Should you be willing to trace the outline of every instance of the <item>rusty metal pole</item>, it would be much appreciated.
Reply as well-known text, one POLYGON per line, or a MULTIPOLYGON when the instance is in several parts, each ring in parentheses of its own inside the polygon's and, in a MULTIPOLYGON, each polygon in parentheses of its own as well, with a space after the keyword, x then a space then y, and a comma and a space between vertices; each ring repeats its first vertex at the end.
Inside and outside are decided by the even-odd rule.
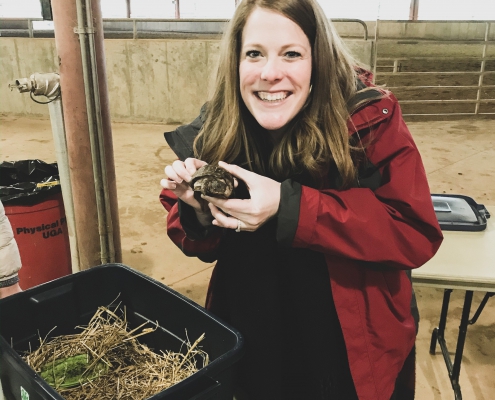
MULTIPOLYGON (((75 225, 77 235, 80 261, 80 268, 85 269, 101 264, 101 250, 95 190, 88 117, 80 42, 77 34, 74 30, 78 26, 76 2, 63 0, 52 0, 52 6, 55 34, 55 40, 59 61, 60 78, 69 163, 74 203, 75 225)), ((105 141, 111 147, 105 152, 111 156, 107 163, 109 174, 109 186, 113 186, 115 182, 114 176, 113 155, 111 143, 111 133, 108 129, 108 124, 105 120, 105 141)), ((115 261, 119 262, 121 257, 118 215, 114 221, 114 236, 118 236, 115 246, 116 252, 115 261)), ((109 118, 108 107, 108 93, 100 89, 101 104, 106 105, 107 110, 103 109, 104 119, 109 118)), ((100 43, 96 48, 103 49, 103 35, 96 33, 95 41, 100 43)), ((99 19, 94 19, 97 33, 102 30, 101 13, 99 19)), ((103 65, 103 75, 99 82, 105 80, 104 60, 99 60, 98 65, 103 65)), ((112 197, 116 194, 116 189, 111 188, 112 197)), ((101 58, 101 51, 97 50, 97 56, 101 58)), ((116 197, 110 202, 116 205, 116 197)), ((117 210, 113 210, 112 217, 117 214, 117 210)))
POLYGON ((105 155, 104 164, 106 187, 108 192, 107 197, 107 224, 106 229, 111 229, 109 239, 111 252, 106 262, 122 262, 122 254, 120 238, 120 230, 117 195, 117 185, 115 173, 115 166, 113 148, 112 131, 112 127, 110 115, 110 105, 108 92, 105 51, 103 40, 103 19, 101 13, 101 9, 100 0, 85 0, 91 4, 91 13, 87 14, 92 16, 95 32, 93 36, 94 54, 98 83, 98 93, 99 107, 102 113, 98 114, 101 120, 103 154, 105 155))
POLYGON ((118 209, 118 202, 113 145, 108 88, 107 82, 105 52, 104 49, 104 36, 100 0, 92 0, 92 14, 95 26, 95 34, 94 38, 96 61, 98 76, 99 95, 105 154, 108 192, 110 211, 110 218, 113 226, 112 230, 114 251, 113 262, 122 262, 120 227, 118 209))

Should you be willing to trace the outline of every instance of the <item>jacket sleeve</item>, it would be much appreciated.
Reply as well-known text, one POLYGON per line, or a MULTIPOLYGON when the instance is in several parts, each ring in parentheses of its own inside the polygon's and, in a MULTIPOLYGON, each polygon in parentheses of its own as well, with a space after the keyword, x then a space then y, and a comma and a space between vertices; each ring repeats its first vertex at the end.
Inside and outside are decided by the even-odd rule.
POLYGON ((163 189, 160 195, 160 200, 165 209, 168 211, 167 220, 167 233, 170 238, 181 250, 187 256, 195 256, 205 262, 212 262, 216 260, 216 253, 222 234, 222 229, 214 226, 206 229, 200 225, 192 208, 178 199, 170 190, 163 189))
POLYGON ((391 96, 373 104, 374 112, 367 117, 368 122, 379 114, 387 116, 374 125, 366 152, 368 159, 379 169, 382 178, 381 185, 374 191, 367 188, 353 188, 346 190, 317 190, 289 180, 282 183, 280 208, 277 217, 277 239, 281 245, 307 248, 333 256, 367 262, 371 268, 375 264, 400 269, 411 269, 421 266, 437 252, 443 238, 433 207, 425 172, 420 155, 409 131, 403 120, 398 102, 391 96))
POLYGON ((21 267, 21 262, 20 255, 17 244, 14 237, 11 225, 5 213, 4 206, 0 200, 0 288, 10 286, 18 282, 19 281, 18 272, 21 267))
MULTIPOLYGON (((216 258, 216 250, 220 242, 222 231, 221 229, 213 226, 207 229, 202 226, 197 219, 195 213, 191 207, 179 200, 171 191, 163 189, 160 195, 160 200, 165 209, 168 211, 167 222, 167 232, 172 241, 181 249, 186 256, 196 256, 203 261, 208 262, 213 262, 216 258)), ((192 122, 186 125, 180 126, 173 131, 164 133, 165 139, 178 158, 183 161, 187 158, 194 156, 193 144, 205 120, 207 103, 205 103, 200 110, 200 115, 192 122)))

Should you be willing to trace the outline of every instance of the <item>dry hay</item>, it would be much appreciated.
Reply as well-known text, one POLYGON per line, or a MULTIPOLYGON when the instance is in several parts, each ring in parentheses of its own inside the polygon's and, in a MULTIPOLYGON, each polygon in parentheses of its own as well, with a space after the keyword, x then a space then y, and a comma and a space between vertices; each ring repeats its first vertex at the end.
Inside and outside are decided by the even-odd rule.
POLYGON ((113 399, 132 400, 146 399, 181 381, 197 371, 196 361, 198 357, 202 358, 204 366, 208 364, 208 355, 198 347, 205 334, 200 336, 192 345, 187 341, 187 354, 176 353, 169 351, 156 354, 145 345, 138 342, 136 338, 156 330, 157 326, 153 328, 144 328, 147 323, 129 331, 124 307, 121 318, 107 307, 100 307, 86 327, 76 327, 82 329, 81 333, 56 337, 49 341, 41 339, 39 348, 23 357, 27 364, 38 373, 67 400, 113 399))

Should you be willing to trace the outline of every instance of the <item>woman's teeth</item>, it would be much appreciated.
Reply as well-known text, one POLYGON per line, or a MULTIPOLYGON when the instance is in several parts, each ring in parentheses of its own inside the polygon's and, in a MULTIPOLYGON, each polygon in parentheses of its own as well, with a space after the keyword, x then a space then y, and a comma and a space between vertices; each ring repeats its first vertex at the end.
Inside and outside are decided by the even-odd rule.
POLYGON ((269 101, 271 102, 283 100, 288 97, 289 93, 287 92, 270 93, 268 92, 257 92, 258 97, 262 100, 265 101, 269 101))

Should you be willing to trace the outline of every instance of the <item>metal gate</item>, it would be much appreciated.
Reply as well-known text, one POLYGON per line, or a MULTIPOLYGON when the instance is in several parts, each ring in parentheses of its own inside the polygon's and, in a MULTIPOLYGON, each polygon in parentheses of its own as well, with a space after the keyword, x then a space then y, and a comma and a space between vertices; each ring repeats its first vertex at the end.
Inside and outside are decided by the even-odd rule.
POLYGON ((464 116, 495 115, 495 31, 495 21, 377 21, 376 30, 375 61, 375 82, 393 91, 399 100, 405 116, 449 116, 460 115, 464 116))

